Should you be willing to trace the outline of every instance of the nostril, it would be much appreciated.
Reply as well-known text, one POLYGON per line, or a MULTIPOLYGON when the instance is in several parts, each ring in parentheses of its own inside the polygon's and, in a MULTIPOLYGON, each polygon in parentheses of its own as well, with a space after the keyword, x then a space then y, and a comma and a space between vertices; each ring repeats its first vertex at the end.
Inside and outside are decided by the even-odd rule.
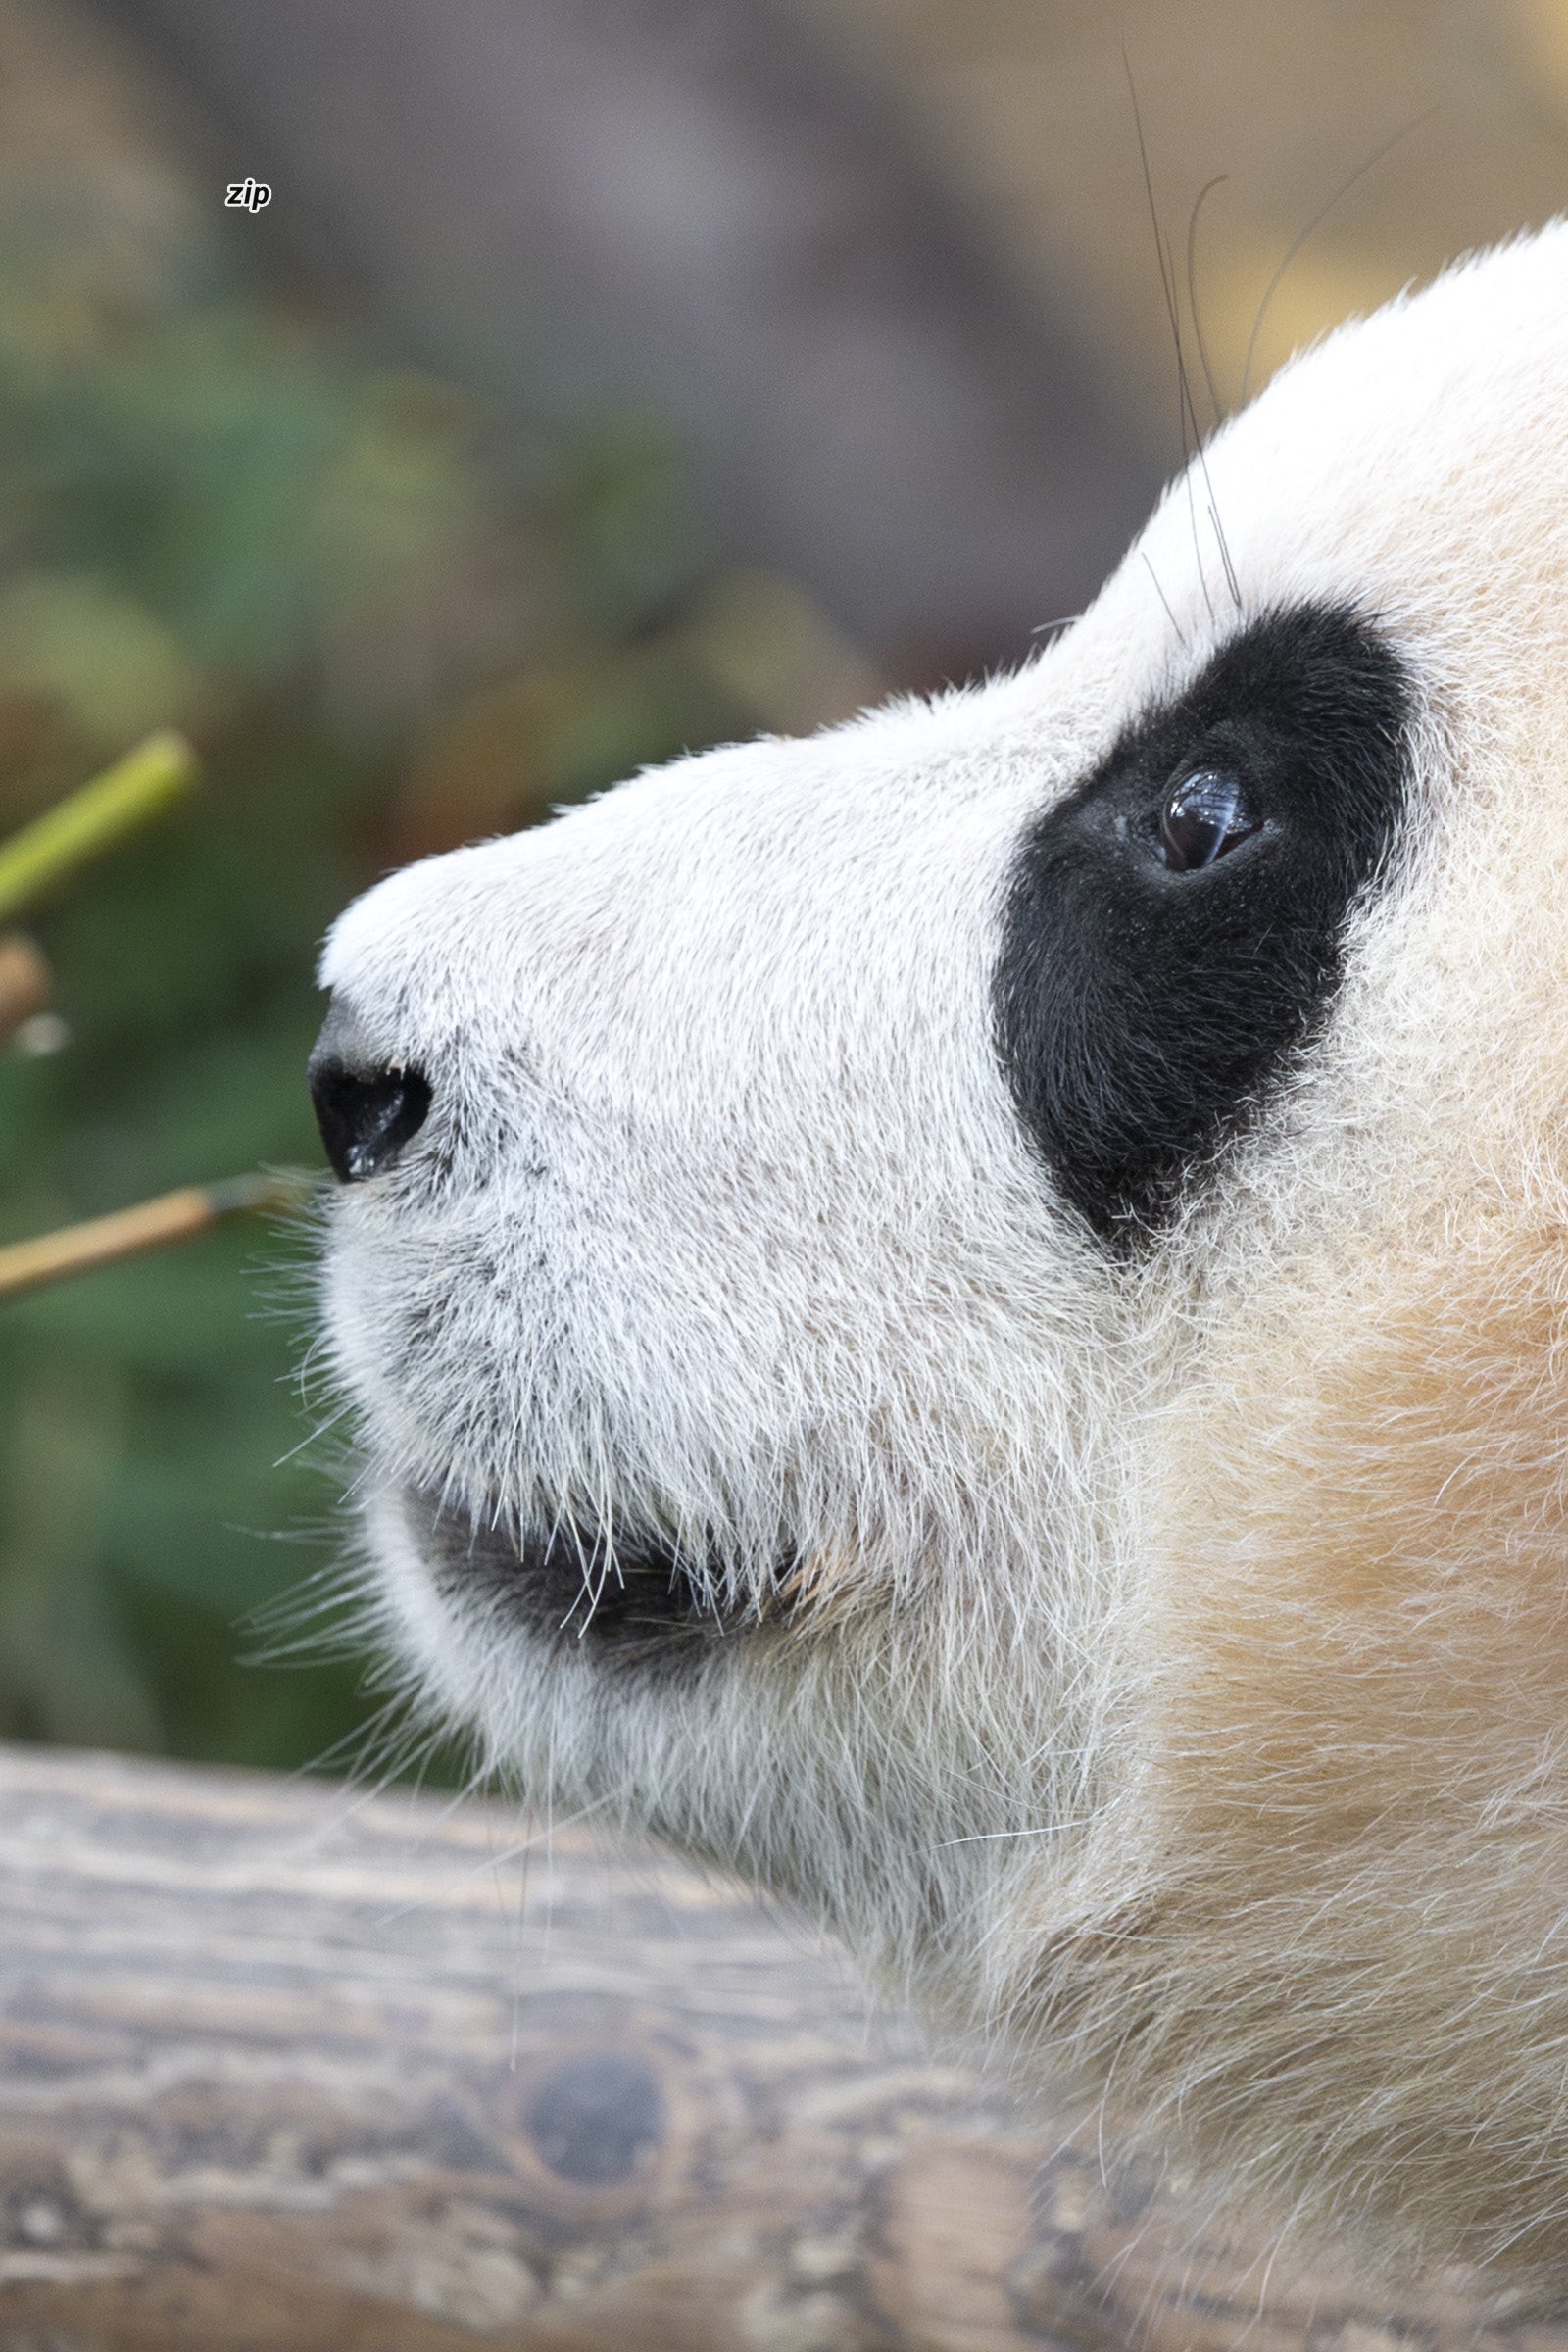
POLYGON ((421 1129, 433 1100, 431 1087, 420 1071, 399 1063, 376 1069, 354 1069, 341 1059, 315 1054, 307 1076, 325 1152, 336 1177, 345 1184, 366 1180, 388 1168, 408 1142, 421 1129))

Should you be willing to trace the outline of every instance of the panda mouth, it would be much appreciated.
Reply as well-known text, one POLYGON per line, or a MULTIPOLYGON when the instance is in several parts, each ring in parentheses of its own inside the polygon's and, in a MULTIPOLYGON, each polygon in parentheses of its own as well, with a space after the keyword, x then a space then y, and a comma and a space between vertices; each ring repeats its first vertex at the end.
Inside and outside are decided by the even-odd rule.
POLYGON ((716 1566, 651 1538, 564 1514, 547 1530, 513 1531, 416 1486, 407 1486, 400 1496, 405 1520, 441 1596, 458 1607, 480 1610, 546 1641, 614 1658, 690 1653, 759 1621, 758 1611, 725 1600, 725 1579, 716 1566))

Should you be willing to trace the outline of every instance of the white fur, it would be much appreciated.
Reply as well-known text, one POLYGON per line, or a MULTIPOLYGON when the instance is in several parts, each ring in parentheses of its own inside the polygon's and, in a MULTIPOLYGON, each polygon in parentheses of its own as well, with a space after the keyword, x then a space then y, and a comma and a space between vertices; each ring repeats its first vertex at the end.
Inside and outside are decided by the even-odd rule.
POLYGON ((336 925, 322 968, 386 1061, 416 1061, 437 1090, 428 1131, 393 1170, 337 1200, 325 1290, 331 1347, 363 1426, 368 1522, 390 1638, 413 1677, 536 1794, 608 1807, 812 1904, 879 1967, 962 2022, 997 2025, 1292 2203, 1370 2213, 1387 2246, 1487 2257, 1525 2279, 1568 2289, 1568 2234, 1551 2182, 1568 2106, 1568 1967, 1551 1944, 1568 1905, 1568 1674, 1548 1657, 1559 1469, 1523 1406, 1556 1428, 1556 1231, 1568 1214, 1568 227, 1464 266, 1294 364, 1171 491, 1093 610, 1020 674, 798 741, 721 750, 639 779, 544 830, 435 858, 383 882, 336 925), (1009 866, 1025 826, 1252 615, 1310 597, 1355 605, 1403 657, 1419 696, 1413 811, 1396 883, 1357 917, 1340 996, 1305 1067, 1144 1262, 1117 1267, 1072 1226, 1023 1133, 993 1045, 990 981, 1009 866), (725 1602, 763 1610, 766 1569, 784 1551, 820 1564, 818 1595, 792 1627, 741 1625, 690 1671, 604 1674, 590 1640, 549 1657, 493 1611, 437 1599, 396 1500, 410 1478, 515 1522, 642 1516, 697 1559, 719 1539, 725 1602), (1444 1503, 1400 1485, 1420 1447, 1478 1503, 1449 1556, 1444 1503), (1433 1382, 1380 1410, 1405 1332, 1433 1382), (1454 1371, 1489 1300, 1511 1338, 1454 1371), (1387 1530, 1314 1549, 1309 1522, 1381 1529, 1387 1530), (1321 1748, 1292 1733, 1323 1700, 1321 1748), (1450 1299, 1446 1341, 1416 1327, 1450 1299))

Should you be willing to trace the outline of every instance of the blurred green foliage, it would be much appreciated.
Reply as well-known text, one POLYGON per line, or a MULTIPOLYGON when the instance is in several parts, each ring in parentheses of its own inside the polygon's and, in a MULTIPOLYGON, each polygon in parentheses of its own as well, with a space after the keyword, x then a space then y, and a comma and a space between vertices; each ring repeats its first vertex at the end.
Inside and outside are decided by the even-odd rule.
MULTIPOLYGON (((138 148, 118 177, 0 175, 0 825, 17 823, 154 725, 180 724, 201 744, 211 781, 199 800, 82 880, 37 920, 72 1042, 49 1055, 0 1053, 0 1240, 262 1164, 320 1162, 301 1072, 319 1016, 312 961, 333 912, 387 864, 518 822, 669 753, 757 725, 756 646, 736 659, 736 607, 708 577, 682 507, 678 462, 655 426, 634 417, 592 418, 555 441, 484 413, 459 389, 395 368, 349 328, 240 267, 221 219, 193 202, 176 167, 138 148)), ((246 1617, 337 1556, 336 1492, 306 1442, 328 1405, 300 1392, 308 1336, 309 1240, 253 1225, 0 1307, 0 1733, 274 1764, 309 1762, 366 1711, 352 1664, 245 1668, 246 1617)))

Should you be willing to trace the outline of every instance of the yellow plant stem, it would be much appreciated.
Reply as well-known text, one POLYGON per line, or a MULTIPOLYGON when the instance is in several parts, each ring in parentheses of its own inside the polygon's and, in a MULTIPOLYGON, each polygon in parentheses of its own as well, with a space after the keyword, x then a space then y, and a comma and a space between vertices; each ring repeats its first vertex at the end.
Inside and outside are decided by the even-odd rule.
POLYGON ((315 1180, 305 1175, 255 1175, 206 1187, 185 1187, 123 1210, 0 1249, 0 1299, 200 1234, 232 1214, 250 1211, 285 1212, 299 1208, 315 1188, 315 1180))
POLYGON ((196 783, 200 769, 194 752, 183 737, 170 729, 153 735, 99 775, 0 845, 0 920, 8 917, 184 796, 196 783))
POLYGON ((52 988, 48 965, 36 944, 22 932, 0 932, 0 1046, 12 1038, 20 1027, 50 1006, 52 988))

